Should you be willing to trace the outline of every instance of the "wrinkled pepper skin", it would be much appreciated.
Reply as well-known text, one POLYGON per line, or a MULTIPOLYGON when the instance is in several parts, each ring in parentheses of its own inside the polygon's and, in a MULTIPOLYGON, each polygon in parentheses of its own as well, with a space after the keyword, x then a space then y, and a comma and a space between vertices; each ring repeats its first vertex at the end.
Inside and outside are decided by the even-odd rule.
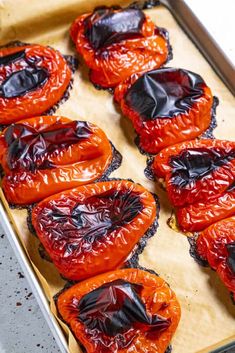
POLYGON ((219 220, 230 216, 235 213, 235 190, 234 186, 235 180, 235 143, 231 141, 213 139, 206 139, 202 140, 194 140, 185 142, 168 147, 161 151, 154 159, 152 169, 155 176, 165 180, 165 184, 169 200, 176 209, 177 220, 181 229, 190 232, 203 230, 211 224, 219 220))
POLYGON ((87 66, 91 69, 90 74, 90 78, 93 84, 103 88, 112 88, 134 73, 139 72, 144 72, 154 68, 158 68, 167 61, 169 52, 169 47, 167 35, 163 35, 159 29, 154 24, 148 16, 138 9, 124 9, 100 8, 91 13, 85 14, 78 17, 71 26, 70 34, 78 52, 84 59, 87 66))
POLYGON ((166 183, 166 187, 170 201, 175 207, 189 205, 196 202, 213 199, 216 196, 226 191, 232 185, 235 180, 235 143, 230 141, 213 139, 205 139, 203 140, 194 140, 171 146, 163 150, 155 157, 152 168, 155 175, 159 178, 164 178, 166 183))
POLYGON ((214 223, 225 218, 235 215, 235 188, 231 187, 225 192, 218 196, 213 198, 208 201, 204 201, 196 202, 190 205, 176 209, 176 214, 178 223, 183 231, 194 232, 202 231, 203 230, 214 223))
POLYGON ((209 263, 210 267, 216 271, 221 279, 225 285, 233 294, 235 300, 235 230, 235 217, 231 217, 220 221, 212 225, 199 234, 196 243, 196 251, 201 258, 209 263))
POLYGON ((172 338, 178 325, 180 318, 180 306, 174 293, 169 287, 164 280, 157 276, 146 271, 135 269, 123 269, 97 276, 75 285, 60 294, 57 301, 57 308, 62 318, 71 328, 75 336, 82 344, 85 348, 87 353, 125 353, 129 352, 148 353, 164 353, 172 338))
POLYGON ((58 51, 51 48, 39 45, 25 45, 16 47, 8 47, 0 49, 0 109, 1 113, 0 118, 0 125, 7 125, 18 121, 24 119, 44 114, 57 103, 61 100, 70 83, 72 76, 72 72, 66 61, 58 51))
POLYGON ((88 122, 80 121, 72 121, 67 118, 56 116, 44 116, 23 120, 8 127, 0 136, 0 161, 5 175, 2 182, 3 189, 9 203, 19 205, 25 205, 37 202, 55 193, 81 185, 89 183, 102 177, 106 172, 112 161, 112 148, 108 139, 103 131, 96 126, 88 122))
POLYGON ((126 180, 112 180, 114 181, 100 182, 80 187, 60 193, 40 202, 32 211, 32 223, 40 240, 60 273, 65 277, 71 280, 80 280, 111 270, 121 267, 133 251, 140 239, 153 224, 157 216, 157 208, 155 199, 146 189, 139 185, 126 180))
POLYGON ((149 154, 155 154, 166 147, 186 140, 190 140, 199 136, 209 128, 211 122, 212 114, 213 97, 210 89, 199 75, 184 69, 166 68, 157 70, 153 70, 141 75, 139 74, 134 75, 116 87, 114 94, 115 101, 119 104, 124 115, 130 119, 139 137, 139 146, 141 150, 149 154))

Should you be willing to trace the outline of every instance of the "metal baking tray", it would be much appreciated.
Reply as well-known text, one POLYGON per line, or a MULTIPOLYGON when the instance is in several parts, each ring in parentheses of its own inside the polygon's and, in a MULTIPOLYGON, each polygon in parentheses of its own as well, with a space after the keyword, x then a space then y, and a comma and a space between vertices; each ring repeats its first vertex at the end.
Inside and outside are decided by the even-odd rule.
MULTIPOLYGON (((218 46, 202 24, 190 9, 184 0, 161 0, 160 3, 168 8, 187 34, 202 52, 206 58, 210 63, 232 93, 235 94, 235 76, 233 65, 218 46)), ((44 292, 38 280, 35 272, 8 216, 3 202, 0 199, 0 221, 11 245, 26 277, 48 325, 62 353, 69 353, 67 342, 63 332, 56 319, 51 313, 48 301, 44 292)), ((232 338, 225 341, 219 349, 217 345, 213 350, 204 350, 199 353, 231 353, 235 352, 235 342, 232 338)))

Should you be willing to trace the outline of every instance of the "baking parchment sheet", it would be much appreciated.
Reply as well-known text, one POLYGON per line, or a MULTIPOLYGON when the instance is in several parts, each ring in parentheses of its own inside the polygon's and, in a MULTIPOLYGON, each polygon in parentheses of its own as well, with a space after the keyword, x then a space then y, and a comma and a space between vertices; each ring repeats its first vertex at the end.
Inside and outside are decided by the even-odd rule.
MULTIPOLYGON (((171 214, 172 210, 166 196, 165 192, 144 176, 144 169, 146 165, 146 157, 141 155, 134 143, 135 134, 130 122, 120 114, 120 110, 114 105, 112 95, 105 91, 97 91, 88 80, 88 70, 80 59, 80 66, 75 75, 73 88, 70 93, 70 98, 56 111, 55 115, 61 115, 74 119, 87 120, 96 124, 103 129, 109 138, 123 155, 123 162, 120 168, 113 173, 110 177, 130 178, 140 183, 159 196, 161 206, 158 232, 150 239, 146 248, 140 258, 140 264, 157 272, 168 282, 176 293, 182 308, 182 316, 180 324, 172 342, 174 353, 203 353, 220 346, 223 340, 235 340, 235 307, 232 303, 229 293, 220 281, 215 272, 208 268, 203 268, 196 264, 189 254, 189 244, 185 236, 170 229, 166 223, 171 214)), ((0 46, 12 40, 18 40, 52 46, 65 54, 76 54, 75 49, 69 38, 69 27, 73 19, 79 14, 90 10, 98 5, 109 5, 114 4, 127 5, 128 1, 91 0, 87 1, 79 0, 17 0, 2 0, 0 4, 0 46)), ((235 140, 235 102, 233 97, 200 53, 181 29, 167 8, 160 6, 146 11, 152 18, 156 24, 169 30, 174 59, 166 66, 182 67, 199 73, 212 89, 214 95, 219 96, 220 104, 217 110, 217 118, 218 126, 215 131, 215 136, 219 138, 235 140)), ((38 250, 39 240, 29 233, 26 220, 27 210, 8 209, 8 214, 13 223, 37 274, 40 282, 51 304, 52 313, 57 313, 52 298, 65 284, 53 265, 40 257, 38 250)), ((81 351, 73 336, 66 326, 61 323, 68 338, 70 353, 76 353, 81 351)), ((0 197, 5 202, 2 192, 0 197)))

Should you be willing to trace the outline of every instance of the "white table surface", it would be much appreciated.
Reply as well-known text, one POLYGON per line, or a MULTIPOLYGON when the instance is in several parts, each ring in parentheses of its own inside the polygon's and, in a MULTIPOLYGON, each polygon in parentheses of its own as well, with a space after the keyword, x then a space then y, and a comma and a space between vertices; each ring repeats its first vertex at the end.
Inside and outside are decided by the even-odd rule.
MULTIPOLYGON (((25 278, 21 274, 22 272, 8 241, 0 225, 0 276, 1 280, 0 285, 0 353, 59 353, 59 350, 51 334, 34 297, 25 278)), ((185 0, 199 17, 203 23, 221 46, 229 58, 235 63, 235 47, 234 43, 235 27, 235 20, 234 16, 235 12, 235 0, 185 0)))
MULTIPOLYGON (((235 42, 234 38, 235 34, 235 0, 184 0, 191 8, 213 37, 231 61, 235 64, 235 42)), ((177 1, 182 1, 180 0, 174 0, 177 1)))

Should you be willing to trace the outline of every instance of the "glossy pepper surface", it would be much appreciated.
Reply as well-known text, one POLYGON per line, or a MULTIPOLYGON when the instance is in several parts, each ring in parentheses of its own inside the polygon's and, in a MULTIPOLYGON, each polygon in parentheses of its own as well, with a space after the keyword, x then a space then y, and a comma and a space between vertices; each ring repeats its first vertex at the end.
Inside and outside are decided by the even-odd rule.
POLYGON ((139 138, 139 146, 141 150, 150 154, 155 154, 166 147, 186 140, 190 140, 200 135, 207 130, 210 125, 212 117, 212 113, 213 97, 210 89, 199 75, 185 69, 167 68, 149 71, 143 74, 137 74, 133 75, 115 88, 114 99, 120 104, 123 114, 131 120, 139 138))
POLYGON ((196 232, 201 231, 215 222, 231 216, 235 215, 235 186, 233 185, 223 193, 218 196, 216 196, 208 201, 207 200, 193 203, 194 204, 184 206, 177 209, 176 210, 177 219, 180 226, 183 231, 196 232))
POLYGON ((7 125, 27 118, 36 116, 45 113, 57 103, 61 100, 71 81, 72 73, 71 69, 62 55, 58 51, 51 48, 40 45, 25 45, 23 46, 0 48, 0 109, 1 113, 0 118, 0 125, 7 125))
POLYGON ((153 173, 159 178, 163 178, 164 180, 169 199, 176 208, 177 220, 182 230, 189 231, 197 231, 202 230, 211 224, 219 220, 234 214, 235 208, 235 195, 234 191, 235 173, 235 143, 231 141, 206 139, 204 140, 194 140, 185 142, 168 147, 160 152, 155 158, 152 167, 153 173))
POLYGON ((169 50, 167 35, 162 32, 159 28, 155 26, 151 19, 140 10, 128 8, 127 9, 99 8, 90 13, 79 16, 72 25, 70 31, 71 37, 75 44, 78 52, 84 59, 87 66, 91 69, 90 74, 90 78, 93 83, 101 87, 106 88, 114 87, 129 76, 136 72, 140 71, 144 72, 154 68, 157 68, 167 61, 169 50))
POLYGON ((177 327, 180 317, 180 307, 175 295, 163 279, 146 271, 135 269, 125 269, 106 273, 75 285, 70 288, 58 296, 57 307, 60 314, 63 319, 71 328, 75 336, 82 344, 85 348, 87 353, 108 353, 127 352, 150 353, 164 353, 177 327))
POLYGON ((154 222, 157 216, 157 208, 155 199, 146 189, 139 185, 126 180, 115 180, 111 181, 101 182, 80 187, 60 193, 40 202, 32 211, 32 223, 40 240, 61 274, 65 277, 72 280, 79 280, 90 277, 103 272, 121 267, 133 251, 140 239, 144 235, 154 222))
POLYGON ((104 132, 96 126, 88 122, 80 121, 72 121, 67 118, 56 116, 42 116, 21 121, 8 127, 0 136, 0 161, 5 175, 2 182, 2 186, 9 203, 13 204, 24 205, 36 202, 48 196, 64 190, 91 182, 100 178, 107 172, 112 160, 112 147, 104 132))
POLYGON ((207 261, 212 269, 216 270, 219 276, 224 283, 227 288, 232 292, 235 300, 235 231, 235 217, 231 217, 220 221, 212 225, 200 233, 196 241, 196 251, 202 259, 207 261))

